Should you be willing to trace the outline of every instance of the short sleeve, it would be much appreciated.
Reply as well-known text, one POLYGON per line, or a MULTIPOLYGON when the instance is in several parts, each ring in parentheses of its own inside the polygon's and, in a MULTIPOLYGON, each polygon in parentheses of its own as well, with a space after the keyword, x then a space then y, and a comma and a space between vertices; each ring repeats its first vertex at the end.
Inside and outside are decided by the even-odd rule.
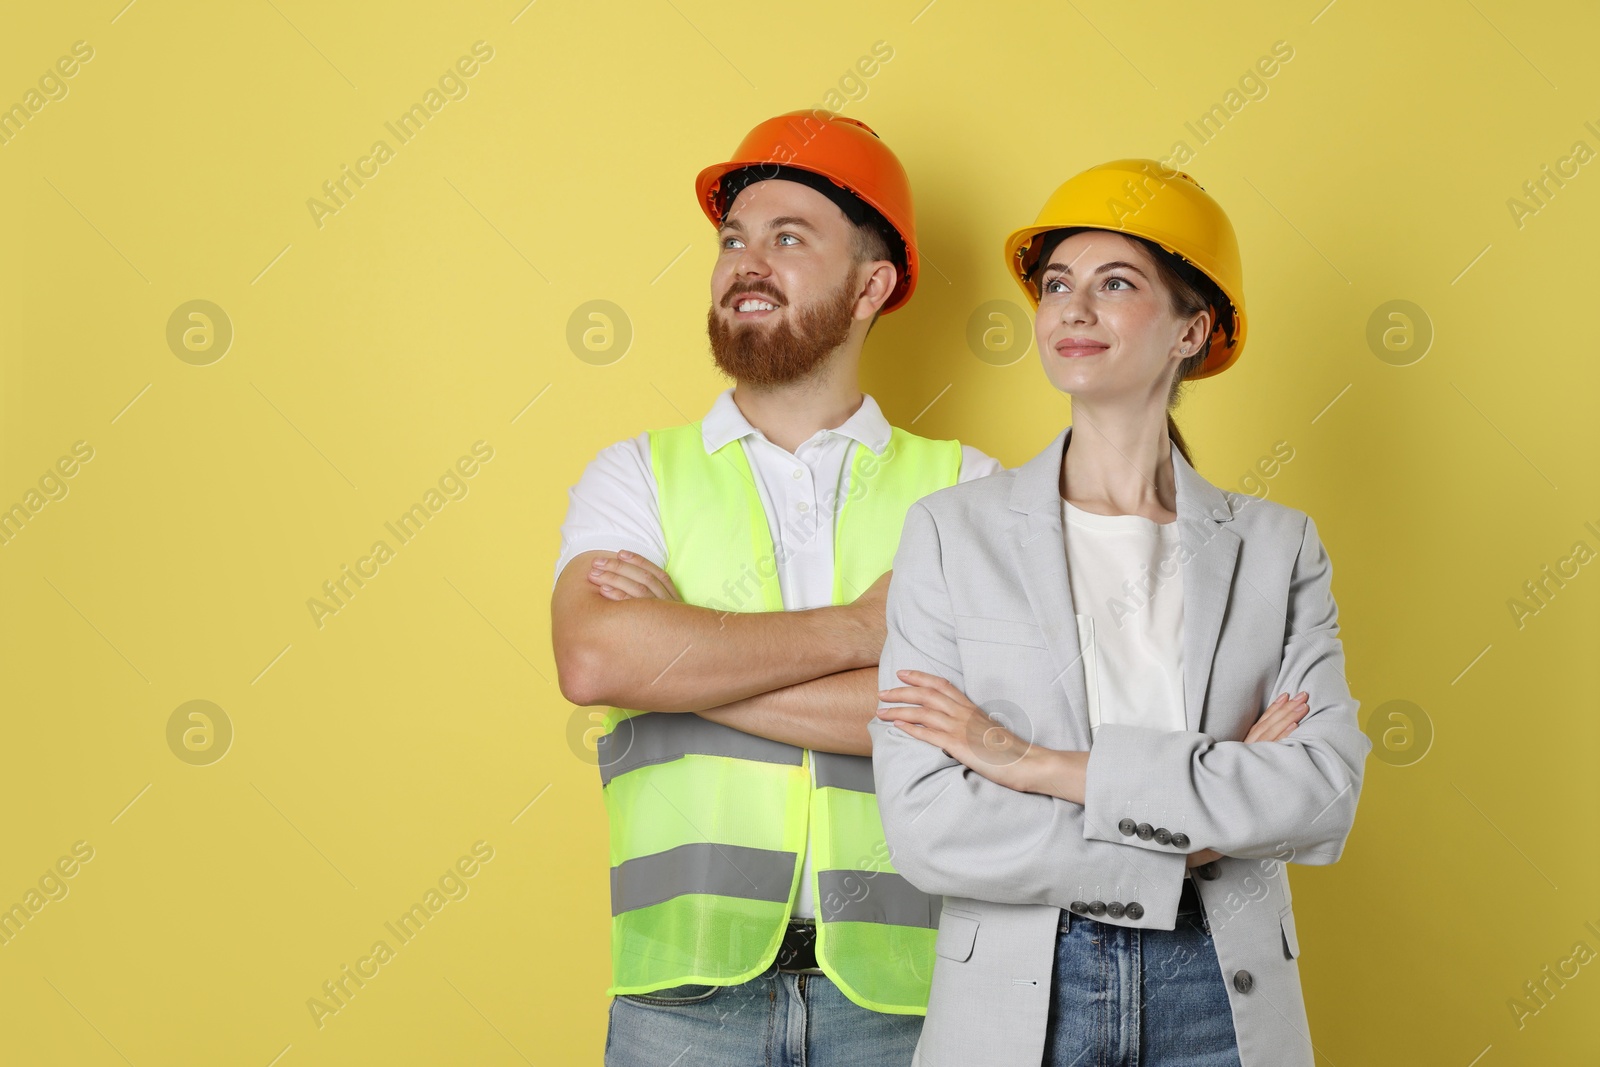
POLYGON ((616 551, 626 549, 637 553, 665 569, 666 549, 660 517, 656 485, 650 462, 648 432, 604 447, 586 467, 577 484, 569 488, 567 513, 561 528, 561 548, 553 575, 552 590, 567 564, 580 553, 593 550, 616 551))
POLYGON ((969 445, 962 444, 962 461, 958 482, 964 482, 998 473, 1005 469, 998 460, 969 445))

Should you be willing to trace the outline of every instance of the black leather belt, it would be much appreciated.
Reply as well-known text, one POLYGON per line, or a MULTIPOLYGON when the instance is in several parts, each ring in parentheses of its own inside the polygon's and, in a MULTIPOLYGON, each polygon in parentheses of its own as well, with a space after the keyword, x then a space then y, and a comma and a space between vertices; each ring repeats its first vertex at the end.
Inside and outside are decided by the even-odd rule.
POLYGON ((1203 909, 1194 880, 1189 877, 1184 877, 1176 914, 1202 913, 1203 909))
POLYGON ((815 952, 816 930, 814 920, 791 920, 788 924, 776 961, 779 971, 805 970, 818 967, 815 952))

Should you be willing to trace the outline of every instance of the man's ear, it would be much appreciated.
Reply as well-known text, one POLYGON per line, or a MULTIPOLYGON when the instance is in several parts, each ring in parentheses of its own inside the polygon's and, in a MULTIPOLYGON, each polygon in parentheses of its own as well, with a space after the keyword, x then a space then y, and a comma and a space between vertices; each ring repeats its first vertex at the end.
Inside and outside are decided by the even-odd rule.
POLYGON ((872 268, 863 281, 855 312, 855 318, 875 318, 894 292, 900 275, 892 262, 880 259, 863 265, 872 268))

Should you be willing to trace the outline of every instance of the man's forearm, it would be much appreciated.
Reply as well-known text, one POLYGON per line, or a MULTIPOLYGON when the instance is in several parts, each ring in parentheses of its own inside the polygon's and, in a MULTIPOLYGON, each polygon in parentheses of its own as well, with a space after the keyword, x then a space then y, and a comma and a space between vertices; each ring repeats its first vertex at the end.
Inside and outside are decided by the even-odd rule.
POLYGON ((698 713, 704 718, 762 737, 820 751, 866 756, 871 754, 871 739, 866 726, 878 707, 878 670, 875 665, 843 671, 776 689, 698 713))
POLYGON ((656 598, 639 598, 612 604, 604 615, 607 632, 594 646, 617 650, 590 668, 601 681, 593 703, 646 711, 695 712, 716 708, 841 672, 876 665, 875 637, 854 609, 836 606, 794 611, 728 612, 656 598))

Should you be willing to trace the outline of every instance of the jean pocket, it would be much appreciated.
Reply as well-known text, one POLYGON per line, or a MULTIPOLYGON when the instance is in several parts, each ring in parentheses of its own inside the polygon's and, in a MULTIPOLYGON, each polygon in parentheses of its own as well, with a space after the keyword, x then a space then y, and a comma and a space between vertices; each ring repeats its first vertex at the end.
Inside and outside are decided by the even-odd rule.
POLYGON ((621 998, 632 1002, 660 1006, 673 1006, 703 1003, 711 999, 725 987, 692 983, 658 989, 638 994, 618 994, 621 998))

